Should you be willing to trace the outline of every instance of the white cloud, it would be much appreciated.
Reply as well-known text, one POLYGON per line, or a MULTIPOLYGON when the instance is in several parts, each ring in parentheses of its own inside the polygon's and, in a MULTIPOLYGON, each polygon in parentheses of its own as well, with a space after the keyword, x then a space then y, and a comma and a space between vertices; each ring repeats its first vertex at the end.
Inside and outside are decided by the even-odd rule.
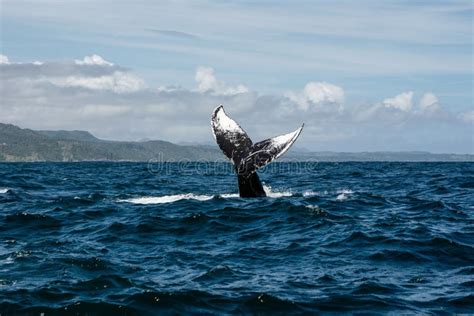
POLYGON ((0 54, 0 65, 9 65, 14 64, 19 65, 26 64, 41 65, 44 63, 37 61, 35 61, 31 63, 14 62, 10 62, 8 57, 5 55, 0 54))
POLYGON ((465 112, 461 113, 460 112, 459 118, 463 121, 467 123, 469 123, 473 124, 474 122, 474 110, 473 110, 465 112))
POLYGON ((11 63, 6 56, 0 54, 0 63, 6 66, 2 70, 2 79, 11 81, 15 81, 17 85, 26 84, 33 86, 37 83, 48 83, 61 88, 81 88, 93 90, 103 90, 112 91, 118 93, 130 93, 146 89, 146 84, 142 79, 125 69, 108 62, 98 55, 86 56, 82 61, 78 60, 58 62, 53 61, 45 63, 38 61, 24 63, 20 62, 11 63))
POLYGON ((403 111, 408 111, 412 109, 412 103, 413 93, 414 92, 410 91, 408 92, 404 92, 392 98, 388 98, 383 101, 382 103, 385 107, 390 108, 394 108, 403 111))
POLYGON ((343 89, 335 85, 324 82, 310 82, 304 87, 304 92, 308 99, 314 103, 321 103, 326 102, 340 104, 344 103, 344 93, 343 89))
POLYGON ((421 97, 418 107, 413 108, 413 92, 406 92, 378 103, 355 104, 344 104, 344 88, 325 82, 310 82, 300 91, 285 96, 259 94, 246 88, 230 87, 218 81, 212 68, 199 68, 196 74, 198 86, 195 90, 176 87, 148 88, 143 80, 119 65, 97 64, 78 64, 73 60, 59 62, 48 61, 41 64, 25 63, 12 63, 3 65, 0 74, 0 93, 2 100, 0 107, 0 121, 35 129, 80 129, 89 130, 100 138, 125 140, 150 139, 161 139, 177 142, 184 141, 213 142, 209 126, 209 114, 219 104, 224 104, 229 114, 240 122, 254 141, 278 135, 296 129, 303 121, 307 124, 298 145, 319 150, 397 150, 404 149, 435 150, 440 147, 424 147, 427 134, 437 135, 436 142, 431 146, 450 146, 452 139, 456 139, 458 151, 465 151, 467 132, 474 118, 473 111, 461 114, 450 114, 440 109, 435 116, 421 108, 434 108, 439 102, 432 92, 421 97), (407 138, 414 141, 413 147, 408 148, 404 142, 407 138), (414 136, 418 131, 419 137, 414 136))
POLYGON ((108 117, 126 114, 131 111, 131 106, 113 105, 94 105, 90 104, 80 108, 78 111, 80 115, 94 117, 94 118, 99 117, 108 117))
POLYGON ((167 86, 161 86, 157 88, 157 91, 160 92, 171 92, 181 90, 181 88, 176 86, 169 85, 167 86))
POLYGON ((8 57, 4 55, 0 54, 0 64, 8 64, 10 63, 8 57))
POLYGON ((197 90, 200 92, 206 92, 211 90, 215 90, 218 86, 217 80, 214 75, 214 70, 211 68, 202 67, 198 67, 196 72, 195 79, 198 84, 198 86, 197 90))
POLYGON ((204 93, 208 92, 212 93, 216 95, 234 95, 248 92, 249 90, 245 85, 239 85, 234 87, 228 86, 223 82, 218 81, 215 76, 212 68, 205 67, 199 66, 196 71, 195 80, 198 84, 197 91, 204 93))
POLYGON ((46 77, 42 79, 60 87, 80 87, 95 90, 110 90, 119 93, 127 93, 139 91, 145 88, 145 84, 142 79, 132 74, 120 71, 116 71, 111 74, 99 76, 99 77, 78 76, 56 77, 46 77))
POLYGON ((414 93, 410 91, 408 92, 404 92, 394 97, 385 99, 381 102, 372 104, 366 104, 358 107, 353 111, 351 115, 355 120, 360 122, 365 121, 373 121, 377 120, 381 122, 397 124, 409 120, 419 121, 422 120, 433 120, 437 119, 441 120, 452 119, 453 115, 443 110, 436 95, 431 92, 424 93, 420 99, 416 108, 413 101, 414 93))
POLYGON ((293 92, 289 92, 284 95, 294 102, 302 109, 306 111, 313 105, 330 104, 343 105, 345 97, 344 91, 341 87, 325 82, 308 82, 305 86, 302 92, 297 93, 293 92))
POLYGON ((422 111, 435 111, 440 109, 439 99, 438 99, 436 95, 431 92, 428 92, 423 95, 421 99, 420 98, 419 106, 422 111))
POLYGON ((104 65, 109 66, 113 66, 114 64, 108 61, 107 61, 100 56, 95 54, 94 54, 90 56, 85 56, 83 60, 75 60, 75 63, 78 65, 99 65, 103 66, 104 65))

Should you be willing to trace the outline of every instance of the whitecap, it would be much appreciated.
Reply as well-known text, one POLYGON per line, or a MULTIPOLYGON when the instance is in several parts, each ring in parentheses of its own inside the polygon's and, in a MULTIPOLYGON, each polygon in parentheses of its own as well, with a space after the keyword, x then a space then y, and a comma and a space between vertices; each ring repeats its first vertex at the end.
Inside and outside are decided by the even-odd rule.
POLYGON ((306 209, 307 207, 310 211, 312 213, 316 215, 322 215, 327 216, 327 213, 321 208, 317 205, 306 205, 306 209))
POLYGON ((337 194, 336 200, 341 201, 343 201, 347 199, 348 197, 346 194, 342 193, 338 195, 337 194))
POLYGON ((14 258, 12 256, 8 256, 8 257, 2 260, 0 260, 0 264, 4 265, 9 264, 15 263, 14 262, 14 258))
POLYGON ((204 201, 212 199, 214 197, 211 195, 198 195, 191 193, 186 194, 166 195, 165 196, 155 197, 151 196, 134 198, 122 200, 119 200, 119 202, 125 202, 135 204, 156 204, 171 203, 182 200, 187 200, 191 199, 193 200, 204 201))
POLYGON ((338 196, 337 194, 336 200, 341 201, 347 200, 349 194, 353 194, 355 192, 349 189, 339 189, 341 190, 337 190, 338 196))
MULTIPOLYGON (((192 193, 185 193, 187 194, 182 194, 159 196, 149 196, 118 200, 118 202, 123 202, 135 204, 156 204, 171 203, 176 202, 182 200, 193 200, 204 201, 211 200, 215 195, 200 195, 192 193)), ((268 197, 273 198, 288 197, 294 195, 288 191, 277 192, 272 190, 270 186, 263 185, 265 191, 268 197)), ((238 198, 240 197, 238 193, 225 193, 217 195, 223 199, 231 198, 238 198)))
POLYGON ((224 194, 223 194, 218 195, 222 198, 238 198, 241 196, 237 193, 226 193, 224 194))
POLYGON ((0 188, 0 194, 3 194, 8 193, 9 189, 7 188, 0 188))
POLYGON ((289 191, 284 191, 280 192, 272 191, 272 189, 271 187, 267 185, 263 185, 264 190, 268 197, 274 198, 287 197, 293 196, 291 195, 293 194, 289 191))
POLYGON ((336 193, 341 194, 352 194, 355 192, 349 189, 340 189, 339 191, 338 189, 336 193))

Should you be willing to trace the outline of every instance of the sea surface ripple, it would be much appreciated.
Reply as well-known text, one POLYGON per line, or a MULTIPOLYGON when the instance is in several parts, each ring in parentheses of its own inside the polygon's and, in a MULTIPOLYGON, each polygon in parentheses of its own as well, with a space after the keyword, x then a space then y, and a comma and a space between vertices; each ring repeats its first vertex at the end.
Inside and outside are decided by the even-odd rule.
POLYGON ((269 198, 242 199, 238 197, 235 176, 227 164, 185 163, 125 163, 88 162, 82 163, 0 163, 0 315, 77 315, 250 314, 363 313, 382 314, 446 314, 474 312, 474 163, 275 163, 261 172, 269 198))

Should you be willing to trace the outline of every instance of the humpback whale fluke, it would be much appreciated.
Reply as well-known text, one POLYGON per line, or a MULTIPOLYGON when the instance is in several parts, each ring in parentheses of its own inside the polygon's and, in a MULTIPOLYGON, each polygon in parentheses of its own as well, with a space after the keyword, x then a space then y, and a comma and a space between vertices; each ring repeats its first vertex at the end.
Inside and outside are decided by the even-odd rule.
POLYGON ((215 139, 220 148, 233 164, 238 177, 239 193, 241 197, 264 197, 266 194, 260 181, 256 170, 266 165, 286 152, 296 140, 302 131, 304 124, 294 132, 268 139, 262 141, 254 144, 246 133, 234 120, 227 116, 222 105, 219 105, 213 112, 211 119, 211 123, 215 139))

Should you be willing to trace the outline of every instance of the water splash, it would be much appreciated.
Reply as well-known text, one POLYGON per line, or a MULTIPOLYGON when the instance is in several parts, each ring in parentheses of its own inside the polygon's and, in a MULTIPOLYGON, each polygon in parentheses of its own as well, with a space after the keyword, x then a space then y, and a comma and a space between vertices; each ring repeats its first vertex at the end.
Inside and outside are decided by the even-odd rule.
POLYGON ((120 202, 125 202, 135 204, 141 204, 145 205, 150 204, 156 204, 171 203, 176 202, 182 200, 191 200, 206 201, 211 199, 215 196, 209 195, 199 195, 191 193, 185 194, 168 195, 157 197, 150 196, 144 197, 140 197, 128 199, 118 200, 120 202))
POLYGON ((272 186, 266 185, 264 184, 263 186, 264 190, 268 197, 274 198, 289 197, 293 195, 292 192, 288 191, 273 191, 271 187, 272 186))
POLYGON ((340 201, 344 201, 347 200, 349 195, 355 193, 352 190, 348 189, 342 189, 335 192, 338 194, 336 198, 336 200, 340 201))

